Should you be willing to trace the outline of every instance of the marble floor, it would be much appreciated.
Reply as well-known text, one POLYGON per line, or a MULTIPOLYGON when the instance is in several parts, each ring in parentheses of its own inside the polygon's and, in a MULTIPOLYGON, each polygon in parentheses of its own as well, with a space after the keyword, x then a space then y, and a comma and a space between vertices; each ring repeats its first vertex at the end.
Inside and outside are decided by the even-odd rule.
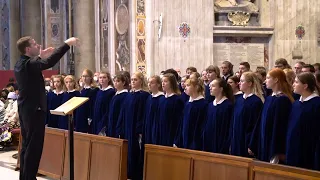
MULTIPOLYGON (((17 160, 13 158, 12 157, 13 154, 17 153, 17 151, 0 151, 0 175, 2 180, 18 180, 19 178, 19 171, 15 171, 14 168, 15 170, 17 160)), ((54 179, 43 177, 45 176, 40 176, 42 177, 37 177, 37 180, 52 180, 54 179)))

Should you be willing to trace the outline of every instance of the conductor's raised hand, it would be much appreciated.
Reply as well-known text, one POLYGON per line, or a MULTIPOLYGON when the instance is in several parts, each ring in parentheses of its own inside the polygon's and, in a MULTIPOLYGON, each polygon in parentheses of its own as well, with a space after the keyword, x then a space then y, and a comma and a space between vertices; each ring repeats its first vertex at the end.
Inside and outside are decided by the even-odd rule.
POLYGON ((68 39, 64 42, 70 46, 75 46, 79 45, 80 42, 78 38, 72 37, 68 39))
POLYGON ((40 51, 39 56, 41 59, 45 59, 49 57, 53 52, 55 49, 56 48, 50 47, 43 50, 41 45, 40 47, 40 51))

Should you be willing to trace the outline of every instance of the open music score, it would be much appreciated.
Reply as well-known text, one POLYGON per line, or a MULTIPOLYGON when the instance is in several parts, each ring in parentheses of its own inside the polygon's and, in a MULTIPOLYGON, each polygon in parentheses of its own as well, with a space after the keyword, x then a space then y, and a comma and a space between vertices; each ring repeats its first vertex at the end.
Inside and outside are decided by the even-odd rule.
POLYGON ((64 116, 72 114, 73 111, 83 104, 89 100, 89 98, 81 97, 74 97, 68 101, 60 106, 54 110, 50 110, 50 113, 56 115, 64 116))

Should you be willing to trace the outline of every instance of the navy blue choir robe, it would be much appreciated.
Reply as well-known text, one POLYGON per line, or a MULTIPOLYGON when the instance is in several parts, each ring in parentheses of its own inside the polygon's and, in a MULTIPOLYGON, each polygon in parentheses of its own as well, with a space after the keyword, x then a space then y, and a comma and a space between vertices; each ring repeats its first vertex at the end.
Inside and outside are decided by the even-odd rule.
POLYGON ((94 107, 96 98, 97 91, 100 89, 96 88, 83 88, 80 93, 80 97, 88 97, 89 99, 89 100, 78 108, 76 113, 75 126, 75 130, 79 132, 86 133, 92 133, 92 121, 89 126, 88 121, 89 119, 92 120, 93 116, 94 107))
POLYGON ((271 95, 272 95, 272 89, 269 89, 267 88, 265 83, 263 83, 262 86, 263 94, 265 98, 271 95))
POLYGON ((126 90, 124 90, 117 92, 116 93, 112 98, 111 103, 110 101, 108 120, 106 132, 106 135, 109 137, 119 138, 116 135, 116 127, 121 110, 121 108, 126 108, 123 106, 124 102, 124 101, 128 93, 128 90, 124 89, 126 90))
POLYGON ((238 99, 242 99, 243 97, 243 93, 241 91, 237 92, 235 95, 234 93, 235 103, 235 105, 238 99))
POLYGON ((208 103, 210 103, 214 101, 215 97, 210 94, 210 84, 209 84, 205 86, 205 98, 208 103))
POLYGON ((182 126, 178 127, 181 128, 181 133, 179 133, 177 138, 182 138, 180 141, 182 142, 180 146, 176 144, 178 147, 195 150, 202 150, 203 145, 202 143, 202 139, 201 137, 203 132, 203 128, 207 113, 207 106, 208 104, 204 97, 202 96, 188 102, 185 105, 183 113, 183 119, 182 126))
POLYGON ((302 102, 299 100, 295 101, 292 108, 288 125, 287 139, 286 146, 287 144, 286 153, 286 164, 292 166, 304 168, 317 170, 316 164, 315 159, 316 161, 317 145, 319 140, 320 134, 320 129, 319 131, 320 123, 320 97, 312 94, 313 98, 302 102))
POLYGON ((302 95, 297 94, 293 92, 293 96, 294 100, 299 100, 301 96, 302 95))
POLYGON ((159 132, 159 141, 156 143, 159 145, 168 146, 172 147, 174 143, 176 143, 179 147, 180 143, 180 142, 174 142, 179 129, 178 130, 178 125, 182 125, 184 103, 179 96, 179 95, 174 94, 170 96, 167 96, 164 98, 160 100, 158 113, 156 122, 158 123, 156 128, 159 132))
POLYGON ((147 92, 140 90, 139 91, 133 92, 128 93, 128 94, 123 105, 124 106, 121 110, 117 126, 116 135, 128 140, 128 167, 127 171, 128 179, 142 179, 143 166, 143 162, 140 160, 143 160, 143 155, 141 150, 142 146, 139 142, 139 135, 142 134, 143 136, 143 122, 145 118, 145 109, 147 99, 150 94, 147 92))
POLYGON ((185 103, 187 103, 189 100, 190 96, 188 95, 183 91, 180 96, 181 100, 185 103))
MULTIPOLYGON (((69 92, 64 92, 62 100, 62 104, 63 104, 69 100, 74 97, 78 97, 80 96, 80 92, 78 91, 71 91, 69 92)), ((68 128, 68 120, 69 122, 68 116, 60 116, 59 119, 59 127, 60 129, 64 129, 67 130, 68 128)), ((77 111, 76 109, 73 113, 73 118, 75 121, 76 111, 77 111)))
POLYGON ((165 98, 163 93, 161 92, 157 93, 159 94, 153 95, 149 95, 149 96, 146 103, 146 112, 144 126, 144 136, 143 134, 145 144, 156 144, 157 140, 158 142, 159 135, 159 131, 157 128, 156 115, 157 117, 159 107, 159 103, 161 99, 165 98))
POLYGON ((288 97, 283 94, 278 94, 276 95, 268 96, 264 104, 261 116, 260 121, 258 121, 255 127, 249 147, 258 159, 262 161, 270 162, 271 158, 275 156, 281 154, 285 155, 285 151, 286 137, 289 117, 291 110, 292 104, 288 97))
POLYGON ((217 104, 215 100, 213 103, 208 104, 208 108, 206 116, 206 120, 204 128, 203 137, 202 135, 203 141, 203 150, 209 152, 227 154, 229 154, 230 140, 230 136, 231 124, 233 117, 233 103, 228 99, 224 98, 218 102, 217 104))
POLYGON ((106 127, 108 119, 110 102, 111 102, 112 98, 115 94, 115 92, 114 88, 111 87, 113 86, 110 86, 105 89, 100 89, 97 93, 96 98, 94 111, 92 124, 93 126, 93 134, 94 134, 98 135, 101 131, 102 129, 106 127))
POLYGON ((242 96, 237 99, 235 103, 234 109, 234 113, 233 124, 231 142, 231 155, 233 155, 245 157, 249 157, 248 151, 248 147, 251 139, 252 133, 256 124, 260 117, 263 106, 263 103, 261 99, 257 96, 253 94, 246 98, 246 99, 242 96))
POLYGON ((46 123, 48 126, 48 127, 57 128, 59 127, 59 117, 58 115, 54 115, 50 113, 50 110, 54 110, 55 109, 61 105, 62 105, 63 91, 57 95, 55 89, 53 92, 49 92, 47 95, 47 110, 48 110, 47 114, 46 123))

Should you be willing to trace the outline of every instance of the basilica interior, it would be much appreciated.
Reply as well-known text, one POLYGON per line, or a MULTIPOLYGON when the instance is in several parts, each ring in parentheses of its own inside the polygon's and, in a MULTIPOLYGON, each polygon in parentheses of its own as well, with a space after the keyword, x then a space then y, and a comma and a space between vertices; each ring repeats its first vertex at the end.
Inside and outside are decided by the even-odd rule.
POLYGON ((0 27, 1 31, 0 38, 2 42, 0 54, 1 70, 11 70, 19 56, 15 42, 22 36, 30 35, 40 44, 44 47, 56 47, 71 35, 81 39, 81 46, 74 48, 74 59, 68 55, 57 65, 53 69, 63 73, 79 75, 85 67, 94 71, 107 70, 113 74, 121 69, 132 72, 140 71, 149 75, 158 74, 162 71, 169 68, 180 69, 183 73, 187 67, 194 66, 201 71, 210 65, 218 65, 227 60, 236 66, 242 61, 248 61, 254 69, 258 66, 263 66, 269 69, 274 66, 274 61, 279 58, 284 58, 292 65, 297 61, 313 64, 320 61, 320 21, 318 17, 320 13, 320 1, 316 0, 301 1, 297 0, 283 0, 279 1, 271 0, 203 0, 199 1, 189 0, 161 0, 92 0, 88 1, 78 0, 0 0, 2 18, 0 27))
MULTIPOLYGON (((38 171, 34 170, 34 175, 41 175, 40 179, 88 179, 155 180, 180 179, 259 180, 320 179, 320 135, 318 130, 320 117, 320 0, 0 0, 1 13, 0 26, 0 85, 6 87, 1 90, 0 111, 0 150, 10 147, 5 153, 0 153, 0 176, 7 175, 6 179, 17 179, 19 173, 27 176, 20 166, 29 167, 19 157, 34 157, 30 151, 44 147, 38 152, 40 163, 28 161, 34 167, 38 167, 38 171), (41 59, 42 50, 51 47, 68 52, 47 71, 37 74, 41 82, 41 91, 28 91, 32 95, 25 96, 26 88, 34 87, 23 82, 34 82, 24 77, 21 69, 33 67, 28 60, 34 58, 46 65, 48 57, 41 59), (35 114, 46 115, 40 136, 21 136, 25 129, 33 131, 20 124, 30 111, 19 112, 24 97, 35 107, 35 114), (17 47, 18 39, 30 35, 42 48, 40 54, 33 56, 21 55, 17 47), (62 111, 74 97, 83 99, 68 112, 62 111), (35 98, 42 95, 41 104, 32 103, 35 98), (33 142, 32 146, 24 142, 36 139, 41 143, 33 142), (29 66, 18 65, 20 61, 29 63, 29 66), (57 112, 66 119, 57 118, 57 112), (76 40, 70 37, 80 38, 75 46, 76 40), (253 104, 247 102, 255 97, 253 104), (147 143, 147 135, 152 136, 147 143)), ((31 117, 42 120, 40 115, 31 117)), ((28 75, 35 77, 33 71, 28 75)))

